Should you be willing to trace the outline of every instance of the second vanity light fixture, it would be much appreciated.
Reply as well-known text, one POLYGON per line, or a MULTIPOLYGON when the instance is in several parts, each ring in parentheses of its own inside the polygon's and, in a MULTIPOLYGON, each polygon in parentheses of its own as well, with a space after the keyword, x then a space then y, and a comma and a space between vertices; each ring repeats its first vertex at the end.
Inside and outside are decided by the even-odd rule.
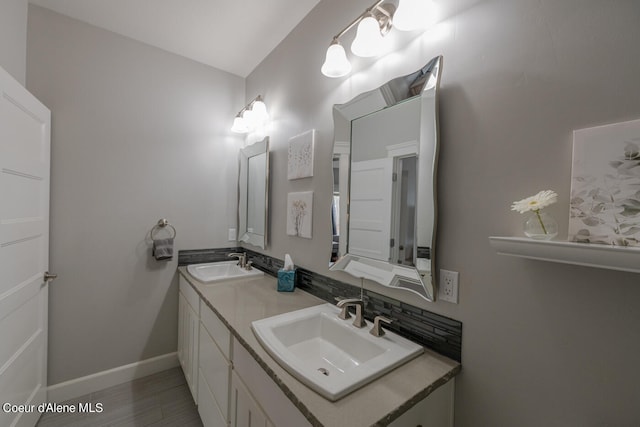
POLYGON ((249 133, 264 127, 268 123, 269 117, 266 106, 261 95, 259 95, 243 108, 237 115, 234 120, 232 128, 232 132, 239 133, 249 133))
POLYGON ((383 46, 383 37, 394 27, 402 31, 411 31, 426 27, 434 21, 433 15, 435 7, 432 0, 399 0, 397 9, 392 3, 384 3, 385 0, 379 0, 364 12, 338 34, 334 38, 326 53, 326 58, 321 70, 325 76, 335 78, 345 76, 351 72, 351 65, 341 44, 339 39, 352 28, 357 25, 356 36, 352 43, 351 48, 352 53, 361 57, 373 57, 379 54, 383 46))

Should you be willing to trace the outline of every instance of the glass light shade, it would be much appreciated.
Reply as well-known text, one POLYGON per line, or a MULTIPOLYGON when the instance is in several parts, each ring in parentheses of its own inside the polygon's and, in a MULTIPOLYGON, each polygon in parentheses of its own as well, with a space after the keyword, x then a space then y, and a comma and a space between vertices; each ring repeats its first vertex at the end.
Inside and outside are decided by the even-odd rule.
POLYGON ((371 15, 362 19, 358 25, 357 29, 356 36, 351 46, 351 51, 356 55, 362 57, 372 57, 377 55, 380 53, 383 43, 383 37, 380 31, 380 27, 378 21, 371 15))
POLYGON ((238 116, 236 117, 235 117, 231 131, 235 133, 246 133, 248 130, 245 122, 243 118, 239 116, 238 116))
POLYGON ((256 100, 253 104, 251 110, 254 116, 254 120, 256 124, 263 124, 268 121, 269 117, 266 106, 264 102, 260 100, 256 100))
POLYGON ((325 61, 320 71, 327 77, 335 78, 344 76, 350 73, 352 68, 350 63, 347 58, 345 50, 339 42, 333 42, 327 50, 325 61))
POLYGON ((246 110, 245 110, 242 116, 244 122, 247 129, 247 131, 251 131, 256 125, 255 115, 253 111, 248 109, 246 110))
POLYGON ((425 29, 435 22, 435 5, 432 0, 399 0, 398 7, 393 17, 393 26, 399 30, 404 31, 411 31, 419 29, 425 29))

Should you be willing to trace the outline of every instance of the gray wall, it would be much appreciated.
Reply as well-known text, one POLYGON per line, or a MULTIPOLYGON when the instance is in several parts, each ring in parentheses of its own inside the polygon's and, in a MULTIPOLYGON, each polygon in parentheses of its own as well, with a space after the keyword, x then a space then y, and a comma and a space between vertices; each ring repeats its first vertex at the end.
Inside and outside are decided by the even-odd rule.
POLYGON ((27 87, 52 111, 51 270, 59 275, 50 292, 49 383, 54 384, 177 350, 177 281, 175 277, 178 249, 228 246, 227 228, 235 225, 237 154, 241 141, 228 135, 231 121, 245 97, 243 79, 31 5, 29 10, 27 87), (164 216, 177 228, 176 257, 168 263, 152 260, 147 239, 151 227, 164 216))
POLYGON ((385 158, 388 158, 388 146, 412 141, 419 145, 420 133, 420 117, 422 100, 418 97, 353 120, 352 125, 352 134, 351 161, 355 162, 385 158))
POLYGON ((4 69, 23 85, 25 84, 26 66, 27 30, 27 20, 28 0, 2 0, 0 3, 0 66, 4 69))
MULTIPOLYGON (((325 274, 330 247, 330 225, 332 106, 399 75, 415 71, 435 55, 444 54, 441 100, 440 214, 438 267, 460 271, 460 304, 412 302, 464 322, 462 363, 464 368, 456 383, 456 426, 640 426, 640 373, 637 362, 640 351, 640 275, 497 256, 487 240, 489 235, 520 235, 522 216, 510 210, 510 203, 550 187, 560 194, 559 202, 548 210, 559 220, 562 235, 566 236, 571 166, 572 130, 640 117, 640 57, 637 53, 640 36, 640 2, 617 0, 509 0, 483 1, 446 20, 438 29, 379 61, 358 60, 352 77, 332 80, 321 75, 320 68, 331 37, 371 4, 370 0, 323 0, 247 79, 247 100, 262 92, 274 121, 272 135, 271 238, 267 253, 280 258, 286 253, 294 254, 294 263, 325 274), (312 127, 319 130, 313 179, 287 181, 286 172, 288 138, 312 127), (285 230, 287 192, 314 189, 313 240, 288 237, 285 230)), ((412 297, 395 293, 395 297, 409 301, 412 297)))

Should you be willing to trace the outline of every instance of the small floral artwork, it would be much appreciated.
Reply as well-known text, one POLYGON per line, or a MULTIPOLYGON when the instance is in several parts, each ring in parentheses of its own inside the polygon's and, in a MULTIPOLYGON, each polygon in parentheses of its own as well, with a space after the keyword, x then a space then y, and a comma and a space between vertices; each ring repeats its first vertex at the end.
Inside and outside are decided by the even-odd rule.
POLYGON ((287 201, 287 234, 293 236, 308 238, 312 238, 312 214, 313 192, 298 192, 296 193, 289 193, 287 201))
POLYGON ((569 230, 569 240, 577 242, 605 244, 619 246, 640 246, 640 120, 626 122, 574 131, 573 159, 569 230))
POLYGON ((314 144, 316 132, 315 130, 311 130, 291 138, 289 141, 288 156, 288 179, 291 180, 314 176, 313 175, 314 151, 314 144))

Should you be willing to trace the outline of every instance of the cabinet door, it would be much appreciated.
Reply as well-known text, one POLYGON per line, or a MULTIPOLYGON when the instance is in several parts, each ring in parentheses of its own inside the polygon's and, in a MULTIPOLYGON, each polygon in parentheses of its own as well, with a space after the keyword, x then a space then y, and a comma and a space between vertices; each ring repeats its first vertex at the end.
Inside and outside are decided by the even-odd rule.
POLYGON ((181 292, 179 292, 178 347, 178 357, 181 365, 188 385, 196 403, 197 401, 198 359, 199 329, 199 316, 181 292))
POLYGON ((204 427, 228 427, 228 421, 222 415, 216 403, 207 382, 202 373, 202 371, 200 371, 198 383, 198 400, 199 398, 198 406, 198 410, 202 423, 204 427))
POLYGON ((181 366, 185 371, 185 354, 184 350, 185 332, 185 300, 183 294, 179 291, 178 312, 178 339, 177 356, 181 366))
POLYGON ((239 377, 235 373, 232 373, 231 390, 231 396, 232 400, 231 409, 231 427, 273 427, 272 423, 267 418, 265 414, 249 393, 239 377))
POLYGON ((201 323, 200 329, 199 358, 200 373, 199 382, 199 392, 198 396, 200 400, 199 405, 204 404, 216 407, 224 419, 228 420, 229 395, 231 366, 202 322, 201 323), (203 385, 203 381, 207 386, 210 394, 202 395, 203 385), (211 402, 210 396, 214 398, 211 402))
POLYGON ((198 388, 197 384, 198 378, 198 364, 199 342, 199 326, 200 324, 199 317, 190 305, 187 303, 188 321, 188 344, 186 349, 188 353, 187 360, 187 369, 189 373, 188 376, 187 381, 190 387, 195 402, 197 402, 197 394, 198 388))

